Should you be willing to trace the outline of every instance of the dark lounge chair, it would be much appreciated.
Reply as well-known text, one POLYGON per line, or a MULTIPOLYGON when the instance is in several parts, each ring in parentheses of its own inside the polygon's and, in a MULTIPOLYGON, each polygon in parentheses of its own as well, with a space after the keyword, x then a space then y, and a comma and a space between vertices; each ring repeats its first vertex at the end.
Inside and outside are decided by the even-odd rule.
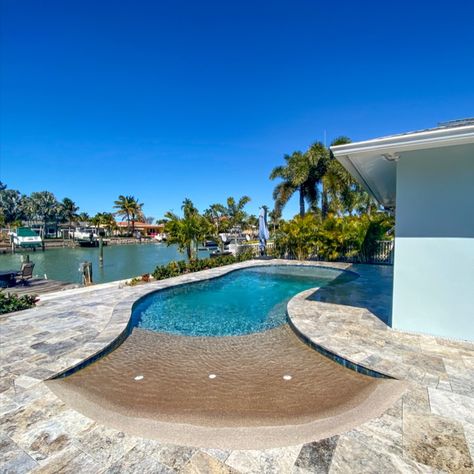
POLYGON ((32 279, 33 275, 33 271, 35 264, 30 262, 22 263, 21 270, 17 273, 17 277, 19 277, 19 281, 16 283, 26 284, 28 280, 32 279))

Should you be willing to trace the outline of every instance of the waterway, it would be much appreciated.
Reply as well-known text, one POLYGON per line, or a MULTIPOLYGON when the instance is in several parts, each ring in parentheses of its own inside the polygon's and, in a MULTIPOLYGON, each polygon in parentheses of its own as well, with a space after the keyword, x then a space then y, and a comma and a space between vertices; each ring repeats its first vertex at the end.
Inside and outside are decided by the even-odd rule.
MULTIPOLYGON (((99 248, 68 248, 48 249, 44 251, 29 252, 30 261, 35 263, 34 276, 36 277, 75 283, 81 283, 81 275, 78 268, 83 261, 92 261, 93 269, 93 283, 102 283, 125 279, 152 272, 157 265, 165 264, 173 260, 182 260, 186 258, 185 254, 180 253, 175 245, 168 246, 162 243, 148 244, 114 245, 104 247, 104 267, 99 267, 99 248)), ((6 254, 0 255, 0 270, 20 269, 22 260, 26 254, 23 250, 15 254, 6 254)), ((200 257, 208 256, 206 252, 201 252, 200 257)))

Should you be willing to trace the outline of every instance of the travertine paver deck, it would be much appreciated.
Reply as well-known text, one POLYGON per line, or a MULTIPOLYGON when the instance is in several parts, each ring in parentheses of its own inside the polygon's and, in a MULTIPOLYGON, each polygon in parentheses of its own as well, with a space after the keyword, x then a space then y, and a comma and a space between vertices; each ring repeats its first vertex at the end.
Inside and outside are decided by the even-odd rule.
MULTIPOLYGON (((474 436, 474 350, 473 344, 453 342, 429 336, 411 335, 390 330, 363 305, 388 317, 386 309, 390 299, 390 269, 386 267, 355 266, 351 268, 362 276, 335 294, 330 288, 301 294, 290 302, 289 313, 294 326, 312 341, 363 365, 412 381, 412 386, 403 398, 382 416, 344 434, 310 444, 260 451, 226 451, 167 445, 125 434, 103 426, 70 409, 49 390, 42 381, 94 354, 111 342, 125 329, 130 313, 131 301, 150 291, 179 283, 217 276, 232 269, 250 265, 278 263, 253 261, 131 288, 119 283, 102 285, 95 288, 74 290, 46 296, 37 308, 1 317, 0 417, 0 472, 300 472, 473 472, 474 436), (359 306, 353 307, 334 305, 331 301, 359 306)), ((332 265, 341 269, 348 265, 332 265)))

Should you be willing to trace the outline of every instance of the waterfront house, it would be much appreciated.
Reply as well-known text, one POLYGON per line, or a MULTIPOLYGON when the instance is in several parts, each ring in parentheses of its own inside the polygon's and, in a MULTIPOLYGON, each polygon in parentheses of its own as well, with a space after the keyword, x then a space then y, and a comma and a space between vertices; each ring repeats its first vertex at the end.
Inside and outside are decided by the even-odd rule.
POLYGON ((451 338, 474 340, 474 118, 442 124, 436 128, 332 147, 332 151, 336 157, 352 175, 382 206, 396 213, 392 327, 401 330, 426 333, 451 338))

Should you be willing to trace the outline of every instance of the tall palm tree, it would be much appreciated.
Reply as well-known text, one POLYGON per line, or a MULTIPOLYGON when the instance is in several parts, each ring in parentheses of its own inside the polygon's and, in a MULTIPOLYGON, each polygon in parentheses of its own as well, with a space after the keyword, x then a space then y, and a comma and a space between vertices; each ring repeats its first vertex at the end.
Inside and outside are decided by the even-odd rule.
MULTIPOLYGON (((370 214, 371 210, 376 208, 376 203, 369 195, 341 164, 330 151, 328 162, 322 182, 323 183, 322 202, 322 212, 323 218, 326 218, 329 212, 342 214, 365 213, 370 214)), ((332 140, 331 147, 344 144, 351 143, 351 141, 348 137, 342 136, 332 140)))
POLYGON ((305 216, 305 204, 307 203, 313 210, 317 210, 319 193, 318 186, 324 173, 324 167, 322 166, 327 154, 327 150, 322 143, 317 142, 305 153, 298 151, 284 157, 286 164, 282 166, 278 166, 273 169, 270 175, 270 179, 280 178, 282 180, 275 188, 273 192, 273 197, 275 201, 275 212, 280 215, 282 210, 289 200, 295 193, 299 194, 300 217, 305 216))
POLYGON ((69 233, 72 226, 73 220, 78 218, 78 214, 79 208, 74 201, 67 197, 62 200, 61 205, 62 213, 64 217, 68 222, 69 228, 69 233))
POLYGON ((57 222, 59 219, 60 204, 56 199, 53 193, 46 191, 34 192, 30 194, 31 210, 34 217, 42 222, 42 232, 45 236, 47 224, 51 222, 57 222))
POLYGON ((137 220, 142 221, 144 221, 145 217, 142 209, 144 204, 139 202, 138 200, 132 197, 131 214, 132 233, 133 235, 135 228, 135 223, 137 220))
POLYGON ((142 212, 143 203, 139 203, 139 202, 135 197, 130 195, 126 196, 121 194, 115 202, 114 200, 114 208, 117 209, 116 215, 121 216, 123 220, 127 220, 127 233, 130 234, 130 223, 132 224, 131 233, 133 234, 137 218, 143 218, 143 210, 142 212))

